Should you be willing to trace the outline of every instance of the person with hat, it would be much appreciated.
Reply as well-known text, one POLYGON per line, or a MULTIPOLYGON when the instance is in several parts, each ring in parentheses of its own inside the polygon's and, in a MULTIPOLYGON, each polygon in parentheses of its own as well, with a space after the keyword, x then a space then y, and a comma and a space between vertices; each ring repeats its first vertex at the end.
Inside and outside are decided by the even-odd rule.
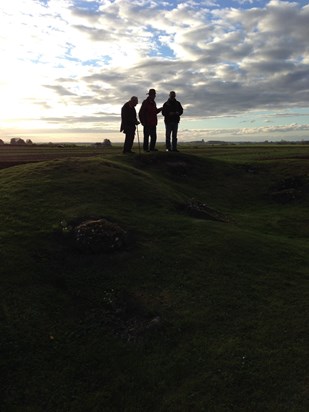
POLYGON ((133 153, 132 148, 134 140, 136 127, 140 123, 137 119, 137 115, 135 107, 138 102, 138 98, 132 95, 131 100, 124 104, 121 110, 121 124, 120 131, 125 133, 125 140, 123 149, 123 153, 133 153))
POLYGON ((166 130, 166 151, 173 151, 177 152, 177 139, 178 125, 180 121, 180 117, 183 113, 183 109, 181 103, 176 100, 176 94, 174 90, 169 93, 169 98, 163 105, 162 114, 164 118, 166 130), (172 136, 172 143, 171 140, 171 134, 172 136))
POLYGON ((157 133, 156 129, 158 120, 157 119, 157 114, 162 111, 162 108, 157 108, 155 100, 156 94, 156 89, 149 89, 148 96, 142 103, 141 107, 139 111, 139 117, 140 121, 143 126, 143 132, 144 136, 143 145, 143 150, 147 152, 150 151, 158 151, 155 147, 157 138, 157 133), (149 142, 149 136, 150 138, 150 145, 149 142))

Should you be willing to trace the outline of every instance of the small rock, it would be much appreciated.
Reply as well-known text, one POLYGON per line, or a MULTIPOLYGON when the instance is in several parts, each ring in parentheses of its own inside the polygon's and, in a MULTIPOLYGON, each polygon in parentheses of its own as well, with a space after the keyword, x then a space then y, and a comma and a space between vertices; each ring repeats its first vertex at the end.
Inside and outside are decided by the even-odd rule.
POLYGON ((100 219, 98 220, 88 220, 80 223, 76 226, 72 228, 71 232, 74 244, 80 251, 85 252, 99 253, 102 252, 108 252, 121 249, 125 246, 127 232, 118 225, 105 219, 100 219))
POLYGON ((152 329, 156 328, 161 325, 161 320, 160 316, 157 316, 151 320, 148 324, 147 327, 148 329, 152 329))

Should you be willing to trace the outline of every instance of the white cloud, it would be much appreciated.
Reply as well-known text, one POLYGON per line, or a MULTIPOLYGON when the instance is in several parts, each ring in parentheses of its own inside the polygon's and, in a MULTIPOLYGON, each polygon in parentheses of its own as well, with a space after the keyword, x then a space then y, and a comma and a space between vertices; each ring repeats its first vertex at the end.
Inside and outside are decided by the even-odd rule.
MULTIPOLYGON (((166 99, 169 91, 174 89, 185 108, 185 115, 189 119, 200 119, 245 114, 261 109, 274 111, 283 109, 308 107, 309 71, 309 8, 295 2, 272 0, 267 3, 256 1, 235 1, 235 7, 222 9, 216 1, 196 1, 180 2, 173 8, 170 2, 153 1, 101 0, 80 6, 78 1, 54 0, 43 2, 32 0, 12 0, 1 5, 0 50, 2 58, 1 69, 0 91, 6 102, 0 114, 4 134, 8 131, 7 125, 24 125, 27 120, 32 124, 57 124, 59 130, 67 128, 67 124, 78 123, 91 133, 101 125, 110 131, 118 129, 120 107, 131 95, 138 95, 141 102, 150 87, 156 87, 158 105, 166 99), (237 3, 247 7, 236 9, 237 3)), ((265 130, 255 128, 261 133, 265 130)))

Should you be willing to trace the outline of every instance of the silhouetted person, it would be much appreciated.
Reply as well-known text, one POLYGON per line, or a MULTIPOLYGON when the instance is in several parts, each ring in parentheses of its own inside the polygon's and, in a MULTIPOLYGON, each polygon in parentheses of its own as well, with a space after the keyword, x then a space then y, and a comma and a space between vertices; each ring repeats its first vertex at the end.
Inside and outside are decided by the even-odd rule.
POLYGON ((177 141, 178 125, 180 121, 180 117, 183 113, 183 109, 180 102, 176 100, 176 93, 172 90, 169 95, 169 99, 163 104, 162 113, 164 117, 165 124, 166 130, 166 151, 177 151, 177 141), (171 134, 172 136, 172 143, 171 140, 171 134))
POLYGON ((155 100, 156 94, 155 89, 149 89, 148 96, 143 102, 139 112, 139 119, 143 126, 144 141, 143 142, 143 151, 158 151, 155 147, 157 138, 157 134, 156 130, 157 124, 157 114, 162 111, 162 108, 157 108, 155 100), (150 138, 150 146, 149 143, 149 136, 150 138))
POLYGON ((134 140, 136 127, 139 123, 137 119, 137 115, 135 107, 138 102, 138 98, 132 95, 131 100, 124 104, 121 110, 121 124, 120 131, 125 133, 125 140, 123 149, 123 153, 133 153, 132 148, 134 140))

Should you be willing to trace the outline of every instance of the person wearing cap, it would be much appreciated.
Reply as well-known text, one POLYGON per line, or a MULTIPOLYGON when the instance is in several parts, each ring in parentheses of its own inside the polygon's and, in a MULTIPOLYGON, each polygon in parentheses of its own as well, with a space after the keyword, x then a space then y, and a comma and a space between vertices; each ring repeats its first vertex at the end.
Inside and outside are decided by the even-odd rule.
POLYGON ((156 89, 149 89, 148 96, 142 103, 141 107, 139 111, 139 117, 140 121, 143 126, 143 132, 144 136, 143 145, 143 150, 148 152, 149 151, 158 151, 155 147, 157 138, 157 134, 156 129, 158 120, 157 119, 157 114, 162 111, 162 108, 157 108, 155 100, 156 94, 156 89), (149 142, 149 136, 150 138, 150 145, 149 142))
POLYGON ((137 119, 137 115, 135 107, 138 103, 138 99, 136 96, 132 96, 130 100, 124 104, 121 110, 121 123, 120 132, 125 133, 125 140, 123 148, 123 153, 133 153, 132 148, 134 140, 136 127, 140 123, 137 119))
POLYGON ((166 151, 177 151, 177 141, 178 125, 180 121, 180 117, 183 113, 183 109, 181 103, 176 100, 176 94, 174 90, 169 93, 169 99, 163 104, 162 115, 164 116, 164 120, 166 129, 166 151), (172 143, 171 140, 171 134, 172 136, 172 143))

